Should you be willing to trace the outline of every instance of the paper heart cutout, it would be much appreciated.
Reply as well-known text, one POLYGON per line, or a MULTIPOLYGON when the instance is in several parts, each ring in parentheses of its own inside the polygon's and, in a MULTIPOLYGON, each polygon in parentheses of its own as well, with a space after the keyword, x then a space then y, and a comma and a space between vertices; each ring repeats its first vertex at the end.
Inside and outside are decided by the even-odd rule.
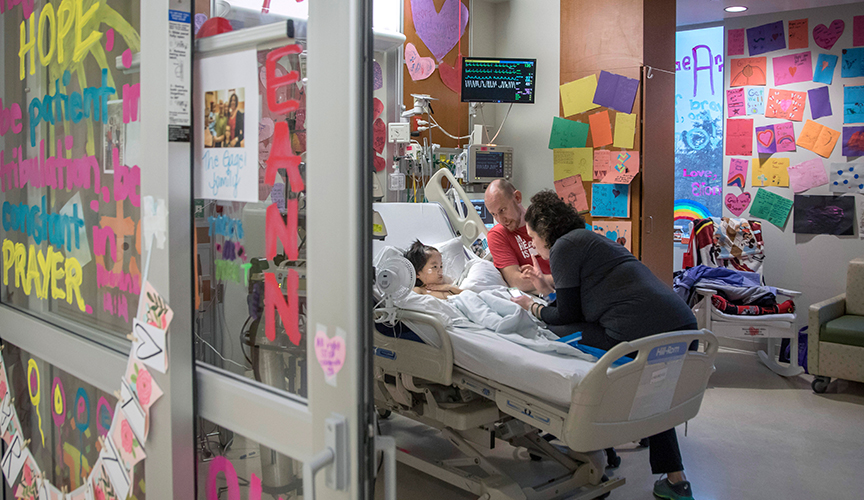
POLYGON ((273 136, 275 129, 275 124, 273 120, 269 117, 264 116, 259 122, 259 129, 258 138, 259 142, 265 141, 273 136))
POLYGON ((454 66, 451 66, 442 61, 438 66, 439 75, 444 84, 454 93, 461 94, 462 55, 460 53, 457 58, 454 66))
POLYGON ((741 215, 748 207, 751 201, 751 196, 749 192, 745 192, 737 196, 731 193, 727 194, 725 198, 725 202, 726 206, 736 217, 741 215))
POLYGON ((438 61, 442 60, 458 42, 464 33, 468 22, 469 14, 468 8, 459 0, 446 0, 439 11, 437 11, 433 0, 411 0, 411 11, 415 32, 438 61))
POLYGON ((386 166, 384 158, 376 154, 373 159, 373 165, 376 172, 379 172, 385 169, 386 166))
POLYGON ((762 146, 767 147, 771 145, 774 140, 774 131, 770 129, 766 129, 757 133, 757 140, 762 146))
POLYGON ((794 76, 797 71, 797 67, 795 66, 793 66, 788 68, 788 72, 789 72, 791 76, 794 76))
POLYGON ((373 90, 377 90, 383 88, 383 73, 382 69, 380 65, 377 61, 373 61, 373 90))
POLYGON ((780 101, 780 106, 783 112, 786 112, 791 105, 793 100, 787 99, 780 101))
POLYGON ((617 197, 621 194, 621 191, 613 188, 612 192, 614 197, 618 198, 617 197))
POLYGON ((408 68, 409 74, 413 81, 423 80, 429 77, 434 72, 435 66, 434 60, 430 57, 421 57, 413 44, 410 42, 406 44, 404 52, 405 63, 408 68))
POLYGON ((813 28, 813 37, 817 45, 826 50, 830 50, 839 39, 843 32, 845 27, 844 20, 836 19, 827 27, 822 23, 813 28))
POLYGON ((317 360, 324 372, 326 378, 330 379, 336 376, 344 365, 346 356, 346 346, 344 338, 337 336, 329 339, 324 331, 317 331, 315 338, 315 352, 317 360))
POLYGON ((377 118, 373 124, 373 149, 378 153, 382 153, 386 142, 386 126, 381 118, 377 118))
POLYGON ((825 71, 829 65, 828 61, 824 61, 823 59, 822 66, 822 71, 825 71))
POLYGON ((380 116, 384 109, 384 105, 382 101, 381 100, 377 98, 373 98, 373 118, 377 118, 376 119, 380 116))

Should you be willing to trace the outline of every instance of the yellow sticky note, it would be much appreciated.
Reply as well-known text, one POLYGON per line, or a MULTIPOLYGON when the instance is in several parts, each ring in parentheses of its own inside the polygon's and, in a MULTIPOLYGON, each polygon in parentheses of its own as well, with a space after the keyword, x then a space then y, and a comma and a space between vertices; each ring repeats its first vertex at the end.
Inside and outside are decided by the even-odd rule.
POLYGON ((752 159, 751 179, 753 187, 775 186, 782 187, 789 187, 789 182, 788 168, 790 165, 790 158, 767 158, 761 161, 757 158, 752 159))
POLYGON ((555 181, 576 175, 581 175, 583 179, 590 179, 593 175, 593 148, 563 148, 553 150, 553 159, 554 179, 555 181))
POLYGON ((807 120, 797 140, 797 145, 801 147, 809 150, 823 157, 829 158, 840 136, 840 132, 829 128, 816 122, 811 120, 807 120))
POLYGON ((613 147, 618 147, 628 149, 632 149, 634 146, 634 141, 636 121, 636 114, 619 113, 616 114, 613 147))
POLYGON ((596 91, 597 83, 597 76, 593 74, 584 78, 564 84, 560 86, 560 93, 565 117, 595 109, 600 106, 592 102, 596 91))

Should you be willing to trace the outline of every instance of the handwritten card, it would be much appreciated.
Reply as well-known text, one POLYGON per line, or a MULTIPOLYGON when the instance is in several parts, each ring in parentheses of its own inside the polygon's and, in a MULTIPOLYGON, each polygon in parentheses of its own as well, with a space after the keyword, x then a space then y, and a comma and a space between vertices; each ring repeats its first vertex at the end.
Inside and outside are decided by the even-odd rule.
POLYGON ((829 24, 829 26, 822 24, 815 26, 812 32, 814 41, 818 46, 829 52, 842 35, 845 28, 845 22, 841 19, 836 19, 829 24))
POLYGON ((788 167, 789 179, 791 189, 796 193, 803 192, 811 188, 828 184, 829 180, 822 159, 816 158, 788 167))
POLYGON ((637 114, 616 113, 616 117, 614 135, 613 147, 617 147, 627 149, 632 149, 634 146, 634 140, 637 114))
POLYGON ((132 349, 136 357, 141 360, 144 364, 162 373, 167 373, 168 355, 166 341, 166 331, 133 318, 133 340, 132 349))
POLYGON ((784 28, 784 21, 778 21, 776 22, 767 24, 752 28, 746 30, 749 51, 749 55, 753 56, 772 51, 781 50, 786 48, 786 44, 784 28))
POLYGON ((593 221, 593 232, 604 236, 611 240, 620 244, 632 253, 632 222, 628 221, 593 221))
POLYGON ((742 159, 732 158, 730 162, 730 166, 727 181, 727 186, 736 186, 742 189, 744 189, 746 183, 746 179, 749 163, 747 160, 742 159))
POLYGON ((853 46, 858 47, 864 45, 864 15, 853 16, 853 46))
POLYGON ((728 117, 734 117, 743 116, 746 114, 745 99, 745 88, 734 88, 726 91, 727 103, 727 109, 728 117))
POLYGON ((738 87, 750 85, 759 85, 763 86, 767 84, 766 72, 767 62, 767 57, 752 57, 748 58, 742 58, 732 59, 729 61, 730 73, 730 87, 738 87))
POLYGON ((582 147, 586 146, 589 129, 589 125, 587 124, 558 117, 553 117, 553 121, 548 148, 552 149, 582 147))
POLYGON ((592 102, 597 86, 597 76, 593 74, 586 77, 564 84, 559 87, 564 115, 565 117, 581 113, 600 107, 592 102))
POLYGON ((864 127, 860 126, 855 127, 843 127, 842 150, 843 156, 851 157, 864 156, 864 127))
POLYGON ((726 155, 751 156, 752 152, 753 124, 753 119, 727 119, 726 124, 726 155))
POLYGON ((807 82, 812 80, 813 74, 812 69, 811 52, 806 52, 773 58, 774 81, 777 86, 800 82, 807 82))
POLYGON ((756 127, 756 132, 757 152, 760 154, 772 154, 776 152, 776 144, 774 126, 769 124, 768 126, 756 127))
POLYGON ((589 116, 589 122, 592 139, 592 144, 594 148, 610 145, 613 141, 611 127, 608 110, 604 110, 590 115, 589 116))
POLYGON ((727 30, 728 37, 727 40, 727 55, 729 56, 744 55, 745 41, 745 29, 741 29, 727 30))
POLYGON ((832 85, 834 72, 839 58, 835 55, 827 54, 819 54, 817 59, 813 77, 813 81, 817 83, 823 83, 828 85, 832 85))
POLYGON ((791 20, 788 22, 789 38, 789 44, 788 46, 789 50, 808 48, 809 44, 809 38, 808 19, 791 20))
POLYGON ((780 123, 774 124, 775 138, 777 152, 794 152, 798 149, 795 143, 794 130, 794 124, 791 122, 780 123))
POLYGON ((850 48, 842 50, 841 71, 841 77, 846 78, 854 78, 864 76, 864 48, 850 48))
POLYGON ((0 462, 0 467, 9 487, 13 488, 16 481, 22 470, 27 459, 30 454, 29 449, 23 446, 23 440, 19 434, 15 434, 6 447, 6 451, 2 458, 2 462, 0 462))
POLYGON ((806 92, 791 91, 771 88, 767 94, 765 118, 777 118, 795 121, 803 121, 803 115, 806 104, 806 92))
POLYGON ((578 212, 584 212, 589 210, 587 195, 584 188, 582 177, 578 175, 577 175, 554 181, 555 190, 560 199, 572 207, 578 212))
POLYGON ((639 153, 635 151, 617 153, 617 158, 613 156, 613 163, 606 176, 603 178, 602 183, 611 184, 630 184, 635 177, 639 172, 639 153))
POLYGON ((630 216, 629 203, 629 184, 610 184, 594 183, 592 186, 591 217, 602 217, 627 218, 630 216))
POLYGON ((864 86, 846 86, 844 89, 844 123, 864 123, 864 86))
POLYGON ((797 140, 797 145, 826 158, 830 156, 840 136, 840 132, 820 124, 811 120, 807 120, 797 140))
POLYGON ((760 188, 757 193, 750 209, 750 216, 757 218, 763 219, 782 229, 785 224, 794 201, 771 192, 765 189, 760 188))
POLYGON ((750 87, 746 89, 746 115, 765 115, 765 89, 761 87, 750 87))
POLYGON ((832 163, 829 178, 829 189, 832 192, 847 193, 853 192, 864 193, 864 164, 858 163, 832 163))
POLYGON ((808 90, 808 95, 810 102, 811 117, 815 120, 822 117, 833 115, 830 101, 829 88, 826 86, 808 90))
POLYGON ((590 178, 593 174, 593 153, 591 148, 567 148, 553 150, 553 168, 554 180, 558 180, 577 175, 583 176, 583 178, 590 178))
POLYGON ((601 71, 593 101, 595 104, 616 110, 623 113, 632 113, 632 110, 639 84, 639 80, 626 77, 605 71, 601 71))
POLYGON ((316 358, 325 375, 325 381, 332 386, 336 386, 336 377, 341 370, 345 363, 347 351, 344 332, 341 328, 337 328, 336 334, 332 338, 327 336, 327 327, 319 324, 317 330, 315 337, 315 350, 316 358))
POLYGON ((727 193, 724 199, 725 205, 730 212, 738 218, 744 212, 751 202, 751 194, 748 192, 744 192, 736 196, 734 193, 727 193))
POLYGON ((593 179, 599 180, 604 178, 611 167, 612 157, 612 152, 607 150, 594 150, 593 167, 593 179))
POLYGON ((771 186, 786 187, 789 185, 788 169, 790 162, 790 158, 767 158, 763 159, 755 158, 752 160, 751 183, 753 187, 771 186))

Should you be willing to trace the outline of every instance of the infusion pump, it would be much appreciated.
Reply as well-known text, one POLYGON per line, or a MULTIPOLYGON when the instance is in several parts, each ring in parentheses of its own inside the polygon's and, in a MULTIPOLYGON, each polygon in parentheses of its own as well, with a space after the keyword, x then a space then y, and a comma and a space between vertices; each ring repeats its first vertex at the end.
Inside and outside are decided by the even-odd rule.
POLYGON ((512 177, 513 161, 513 147, 482 144, 475 144, 468 147, 467 176, 467 183, 486 183, 491 182, 497 179, 509 179, 512 177))

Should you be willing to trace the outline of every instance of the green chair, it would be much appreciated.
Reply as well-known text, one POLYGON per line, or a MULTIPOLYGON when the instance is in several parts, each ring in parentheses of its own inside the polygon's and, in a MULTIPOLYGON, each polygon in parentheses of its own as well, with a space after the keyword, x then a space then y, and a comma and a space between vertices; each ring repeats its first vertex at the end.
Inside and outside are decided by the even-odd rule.
POLYGON ((815 393, 824 393, 832 377, 855 381, 864 382, 864 256, 851 261, 848 268, 846 293, 810 306, 808 328, 808 368, 810 373, 816 376, 811 385, 815 393))

